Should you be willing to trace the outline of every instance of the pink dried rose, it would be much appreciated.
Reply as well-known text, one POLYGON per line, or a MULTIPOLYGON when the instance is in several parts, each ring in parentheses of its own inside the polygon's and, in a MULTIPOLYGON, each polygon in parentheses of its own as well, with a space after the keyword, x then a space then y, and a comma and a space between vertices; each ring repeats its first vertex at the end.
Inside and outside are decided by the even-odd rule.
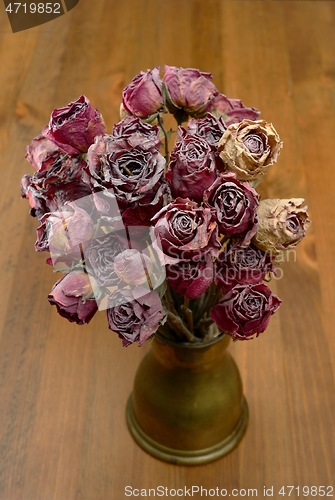
POLYGON ((238 179, 253 181, 257 180, 267 172, 267 168, 275 162, 282 147, 282 142, 272 124, 270 124, 262 120, 253 121, 244 119, 239 123, 232 124, 228 127, 221 139, 218 146, 220 152, 220 156, 224 163, 227 170, 235 173, 238 179))
POLYGON ((90 280, 88 274, 79 270, 76 271, 71 271, 56 282, 48 296, 50 304, 55 305, 59 314, 67 319, 71 322, 75 322, 79 325, 88 324, 98 309, 97 303, 93 297, 93 292, 90 280))
POLYGON ((142 287, 136 287, 133 289, 125 289, 116 291, 109 296, 107 313, 108 325, 110 329, 116 333, 122 339, 124 348, 125 347, 137 341, 139 347, 154 334, 160 325, 164 321, 165 315, 159 295, 153 291, 148 292, 148 290, 142 287))
POLYGON ((215 211, 219 232, 224 235, 229 236, 235 235, 239 237, 240 243, 247 247, 257 230, 257 222, 258 194, 247 182, 243 183, 237 180, 232 172, 220 175, 208 189, 204 193, 204 197, 205 205, 213 208, 215 211))
POLYGON ((250 340, 254 334, 258 335, 266 330, 270 320, 271 315, 275 313, 281 304, 281 300, 275 295, 271 291, 267 285, 263 284, 255 285, 238 285, 231 289, 212 309, 210 315, 213 321, 217 324, 221 331, 235 339, 244 340, 250 340))
POLYGON ((166 206, 156 214, 152 221, 155 224, 153 230, 153 239, 157 238, 162 251, 164 264, 174 264, 181 261, 198 260, 208 253, 214 257, 218 254, 220 246, 217 230, 217 224, 213 218, 212 210, 208 208, 199 207, 197 203, 188 199, 178 198, 166 206))
POLYGON ((229 244, 219 255, 214 264, 215 270, 215 275, 214 280, 217 286, 226 293, 232 288, 239 284, 257 284, 261 283, 269 273, 275 273, 274 260, 269 254, 256 247, 252 244, 245 248, 235 244, 229 244))
POLYGON ((212 113, 208 113, 202 118, 198 119, 192 118, 188 121, 187 126, 187 132, 192 135, 200 136, 204 140, 205 140, 210 147, 217 153, 217 148, 219 141, 226 130, 226 126, 222 116, 216 117, 212 113))
POLYGON ((132 135, 125 137, 114 138, 109 135, 97 137, 95 143, 89 149, 87 158, 93 190, 102 190, 106 189, 113 190, 125 225, 150 225, 150 220, 163 206, 163 197, 166 187, 164 179, 164 170, 166 163, 165 159, 158 150, 154 141, 148 139, 138 140, 137 136, 132 135))
POLYGON ((90 145, 94 143, 94 138, 105 133, 105 124, 101 114, 98 110, 93 108, 86 96, 82 95, 75 101, 70 103, 64 107, 56 109, 52 112, 46 133, 46 137, 54 142, 61 148, 71 155, 86 153, 90 145))
POLYGON ((260 113, 256 108, 251 108, 245 107, 243 103, 240 99, 236 99, 228 98, 223 94, 217 94, 214 98, 208 110, 212 114, 219 117, 222 117, 227 127, 232 124, 240 122, 245 119, 252 120, 257 120, 260 113))
POLYGON ((147 142, 151 145, 153 145, 159 150, 161 143, 159 135, 159 129, 157 125, 152 125, 143 121, 139 117, 133 116, 128 116, 113 126, 112 137, 116 139, 123 139, 128 140, 133 147, 140 143, 147 142))
POLYGON ((162 91, 162 83, 159 74, 159 67, 156 67, 152 70, 148 70, 145 72, 141 72, 133 78, 131 82, 123 89, 122 96, 122 102, 124 110, 129 114, 142 118, 146 118, 156 113, 163 108, 164 102, 162 91))
POLYGON ((47 170, 59 160, 66 157, 67 153, 44 135, 48 129, 46 127, 38 136, 34 138, 30 144, 26 148, 26 158, 33 166, 37 171, 43 171, 47 170))
POLYGON ((205 189, 212 185, 217 175, 216 165, 217 161, 216 155, 209 144, 200 136, 188 134, 182 127, 179 127, 179 139, 171 153, 171 160, 166 174, 166 178, 170 186, 173 197, 190 198, 200 203, 203 201, 203 193, 205 189))
MULTIPOLYGON (((48 248, 54 262, 64 258, 66 262, 70 262, 75 259, 79 260, 84 257, 84 251, 88 244, 94 233, 94 223, 90 216, 86 211, 79 207, 73 202, 68 202, 61 211, 53 212, 45 215, 42 219, 42 224, 43 228, 46 232, 48 243, 48 248)), ((44 245, 40 248, 38 244, 39 240, 35 246, 36 250, 45 250, 44 245)))
POLYGON ((153 269, 153 264, 147 255, 135 249, 126 249, 115 257, 114 262, 114 270, 121 280, 130 285, 134 285, 139 286, 148 283, 148 279, 153 269))
POLYGON ((192 116, 198 117, 205 113, 209 108, 214 98, 219 92, 211 81, 212 77, 211 73, 202 72, 194 68, 179 68, 172 66, 165 66, 165 73, 163 79, 164 88, 167 98, 167 106, 174 115, 181 110, 192 116))
POLYGON ((207 254, 203 258, 196 261, 183 261, 176 264, 166 266, 166 276, 171 287, 173 289, 178 293, 187 297, 192 300, 201 296, 209 287, 213 281, 214 272, 213 263, 211 256, 207 254))
POLYGON ((284 251, 291 249, 296 248, 305 235, 307 230, 311 223, 308 213, 308 207, 304 205, 304 199, 300 198, 294 198, 290 199, 267 199, 261 201, 258 209, 259 225, 257 232, 253 239, 253 243, 258 247, 276 257, 279 258, 284 251))

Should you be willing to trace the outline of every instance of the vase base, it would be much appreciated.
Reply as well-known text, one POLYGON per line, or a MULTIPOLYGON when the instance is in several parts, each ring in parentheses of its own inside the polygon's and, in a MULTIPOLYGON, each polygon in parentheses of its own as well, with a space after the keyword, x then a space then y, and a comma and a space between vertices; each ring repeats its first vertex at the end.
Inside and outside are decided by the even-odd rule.
POLYGON ((169 448, 159 443, 148 436, 140 427, 136 419, 133 408, 132 395, 130 395, 127 405, 126 416, 128 427, 131 434, 134 439, 141 448, 153 456, 161 460, 178 465, 198 465, 208 463, 218 459, 227 454, 234 449, 242 438, 247 428, 249 412, 247 403, 245 398, 243 398, 243 404, 241 416, 236 427, 231 434, 222 441, 211 447, 199 450, 182 450, 169 448))

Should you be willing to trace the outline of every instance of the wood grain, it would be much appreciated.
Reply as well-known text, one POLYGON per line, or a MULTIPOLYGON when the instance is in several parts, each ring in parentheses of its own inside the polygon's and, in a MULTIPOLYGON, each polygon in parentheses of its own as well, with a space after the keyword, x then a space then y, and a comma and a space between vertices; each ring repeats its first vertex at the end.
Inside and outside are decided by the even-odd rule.
MULTIPOLYGON (((258 496, 263 497, 263 487, 273 487, 277 499, 280 486, 335 486, 335 389, 334 385, 335 363, 335 238, 334 169, 335 125, 335 1, 209 0, 101 0, 97 2, 82 0, 67 14, 43 26, 13 34, 2 6, 0 18, 0 151, 1 155, 0 236, 1 289, 0 295, 0 500, 118 500, 125 497, 125 485, 148 489, 162 485, 172 489, 198 485, 207 488, 258 488, 258 496), (32 170, 24 158, 25 147, 47 122, 51 110, 85 94, 103 114, 109 130, 118 119, 121 89, 140 71, 166 64, 212 71, 215 85, 230 97, 240 97, 246 105, 260 108, 263 118, 274 124, 285 144, 279 160, 259 187, 262 197, 305 197, 314 223, 309 234, 297 251, 297 258, 283 264, 283 277, 271 284, 284 303, 265 334, 254 341, 232 345, 231 350, 241 370, 250 411, 250 428, 237 450, 212 464, 194 467, 178 467, 155 460, 137 447, 127 431, 124 412, 135 371, 148 347, 122 349, 119 339, 108 330, 104 313, 98 314, 87 327, 77 327, 60 318, 45 298, 56 278, 43 256, 34 252, 36 221, 28 215, 28 204, 19 197, 20 176, 32 170)), ((296 489, 290 498, 298 498, 296 489)))

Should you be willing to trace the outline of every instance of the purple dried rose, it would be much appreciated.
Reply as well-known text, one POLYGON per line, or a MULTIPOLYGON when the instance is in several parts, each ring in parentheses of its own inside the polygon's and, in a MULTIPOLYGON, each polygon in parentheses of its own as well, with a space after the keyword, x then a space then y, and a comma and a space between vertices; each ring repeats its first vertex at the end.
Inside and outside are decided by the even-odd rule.
POLYGON ((198 260, 204 255, 208 253, 213 256, 217 256, 220 246, 217 231, 217 225, 213 218, 211 209, 200 207, 194 202, 188 199, 177 198, 177 199, 162 209, 152 220, 155 225, 153 229, 154 238, 158 238, 163 255, 162 258, 165 264, 173 264, 185 260, 198 260))
POLYGON ((91 190, 84 180, 84 170, 86 167, 86 162, 78 157, 59 158, 46 170, 42 170, 35 172, 33 176, 26 174, 21 181, 21 187, 22 197, 29 199, 31 209, 30 214, 37 217, 40 221, 45 213, 58 211, 68 202, 77 200, 91 194, 91 190))
POLYGON ((281 300, 275 295, 271 291, 267 285, 262 284, 256 285, 238 285, 231 289, 212 309, 210 315, 213 321, 217 324, 221 331, 229 335, 234 339, 245 340, 250 340, 254 334, 258 335, 266 330, 270 320, 270 316, 275 313, 281 304, 281 300))
POLYGON ((222 116, 226 126, 228 126, 234 123, 238 123, 245 119, 252 120, 256 120, 261 113, 255 108, 251 108, 245 107, 240 99, 236 99, 228 98, 223 94, 219 94, 214 97, 208 110, 211 113, 216 116, 222 116))
POLYGON ((188 122, 187 127, 187 131, 189 134, 196 135, 202 137, 217 153, 217 148, 219 141, 224 133, 226 129, 226 127, 222 116, 216 117, 210 113, 207 113, 203 118, 197 119, 191 118, 188 122))
POLYGON ((46 137, 51 140, 68 153, 73 155, 86 153, 90 145, 94 143, 94 138, 105 133, 105 125, 102 116, 98 110, 93 108, 86 96, 82 95, 75 101, 70 103, 64 107, 56 109, 52 112, 46 133, 46 137))
POLYGON ((159 150, 161 142, 159 135, 159 130, 158 126, 147 123, 143 121, 138 117, 134 116, 128 116, 113 126, 112 137, 116 139, 127 139, 129 143, 133 147, 137 145, 137 144, 149 141, 151 148, 151 144, 159 150))
POLYGON ((190 198, 200 203, 203 199, 203 193, 205 189, 212 185, 217 175, 216 170, 217 156, 205 139, 198 136, 189 134, 181 127, 179 127, 179 139, 171 153, 171 160, 166 174, 166 178, 170 186, 173 197, 190 198))
POLYGON ((44 136, 44 133, 46 133, 46 129, 43 129, 40 135, 39 135, 32 140, 31 144, 26 147, 26 158, 33 166, 37 171, 43 171, 47 170, 59 160, 65 158, 68 154, 58 146, 52 141, 44 136))
POLYGON ((220 253, 214 264, 215 270, 215 284, 226 293, 237 284, 258 284, 262 282, 268 273, 275 273, 273 258, 267 253, 250 244, 246 249, 237 245, 230 245, 226 247, 224 251, 220 253))
POLYGON ((163 320, 165 316, 159 295, 155 291, 148 292, 144 287, 137 287, 131 290, 126 289, 117 291, 110 295, 108 302, 109 307, 107 310, 108 325, 111 330, 117 333, 122 340, 125 347, 135 342, 140 346, 154 334, 163 320))
POLYGON ((251 239, 256 232, 258 220, 257 218, 258 194, 249 184, 238 181, 232 173, 227 173, 220 175, 210 187, 204 193, 204 198, 205 204, 215 209, 218 225, 219 232, 226 236, 239 235, 243 240, 243 246, 248 245, 251 239))
POLYGON ((187 297, 192 300, 202 295, 209 287, 213 281, 214 272, 212 258, 208 254, 198 261, 183 261, 176 264, 166 266, 166 276, 171 287, 178 293, 187 297))
POLYGON ((105 287, 119 285, 120 279, 114 268, 114 262, 117 256, 123 252, 128 246, 127 240, 117 232, 111 232, 111 233, 92 239, 89 243, 85 251, 85 261, 87 270, 95 279, 98 285, 105 287))
POLYGON ((134 147, 132 141, 133 135, 129 137, 116 139, 108 135, 97 138, 95 144, 88 150, 88 162, 93 188, 97 190, 104 189, 112 189, 116 197, 125 225, 150 225, 150 218, 159 211, 162 206, 165 187, 163 180, 166 161, 156 147, 154 142, 149 140, 139 141, 134 147))
POLYGON ((93 292, 88 274, 82 271, 76 270, 78 271, 72 271, 64 276, 58 281, 54 285, 48 297, 49 303, 57 306, 57 312, 71 322, 75 322, 79 325, 89 323, 96 312, 98 308, 97 304, 93 296, 93 292))
POLYGON ((162 91, 162 83, 159 74, 159 67, 156 67, 152 70, 148 70, 145 72, 141 72, 133 78, 131 82, 123 89, 122 96, 122 103, 125 111, 131 115, 137 116, 141 118, 146 118, 158 112, 164 106, 164 101, 162 91))
POLYGON ((211 81, 212 77, 211 73, 202 72, 197 69, 191 68, 179 68, 172 66, 165 66, 165 73, 163 78, 164 88, 167 98, 167 106, 173 114, 177 114, 181 110, 194 117, 199 117, 207 111, 212 101, 219 92, 211 81))

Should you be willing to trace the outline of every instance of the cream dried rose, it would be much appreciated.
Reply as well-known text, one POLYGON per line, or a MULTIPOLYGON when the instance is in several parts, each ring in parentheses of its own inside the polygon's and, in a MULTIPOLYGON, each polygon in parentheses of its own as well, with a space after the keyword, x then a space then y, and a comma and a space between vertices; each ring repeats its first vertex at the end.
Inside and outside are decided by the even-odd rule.
POLYGON ((257 212, 259 220, 259 224, 257 232, 252 241, 259 248, 269 253, 278 259, 285 250, 295 248, 300 242, 305 235, 307 230, 311 223, 307 212, 308 207, 303 205, 305 200, 301 198, 294 198, 290 199, 267 199, 260 202, 257 212))
POLYGON ((258 179, 266 173, 267 168, 275 162, 282 146, 282 142, 272 124, 270 124, 262 120, 253 121, 245 119, 240 122, 230 125, 224 133, 219 142, 218 147, 221 158, 225 164, 227 170, 234 172, 239 180, 245 180, 254 181, 258 179))

